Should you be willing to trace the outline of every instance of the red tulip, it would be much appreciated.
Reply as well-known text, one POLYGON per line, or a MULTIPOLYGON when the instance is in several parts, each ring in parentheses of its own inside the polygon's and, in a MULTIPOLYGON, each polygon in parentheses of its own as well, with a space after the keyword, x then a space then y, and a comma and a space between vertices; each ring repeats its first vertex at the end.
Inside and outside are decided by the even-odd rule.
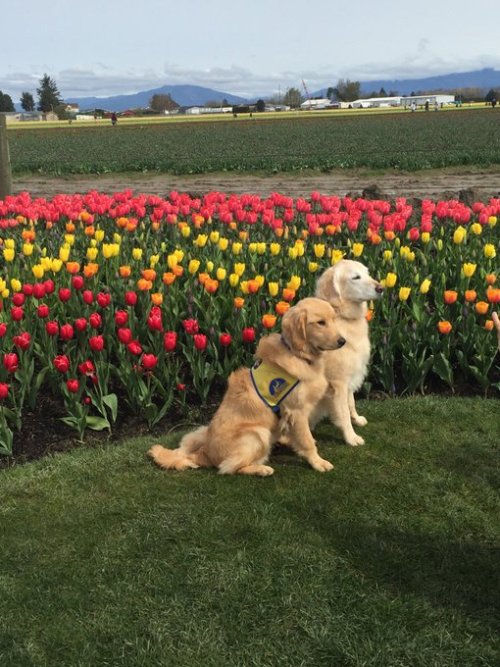
POLYGON ((92 328, 97 329, 101 327, 102 325, 102 318, 100 314, 96 312, 93 312, 89 317, 89 323, 92 328))
POLYGON ((68 372, 70 366, 70 362, 69 358, 65 355, 59 355, 54 358, 53 363, 54 366, 58 372, 63 373, 68 372))
POLYGON ((162 323, 161 316, 156 313, 152 313, 148 318, 147 322, 148 328, 152 331, 162 331, 163 327, 162 323))
POLYGON ((49 307, 45 304, 40 304, 37 309, 37 313, 38 317, 43 318, 45 318, 49 316, 49 307))
POLYGON ((86 360, 78 365, 78 369, 81 374, 85 375, 90 376, 94 375, 95 371, 95 367, 92 361, 90 360, 86 360))
POLYGON ((27 296, 31 296, 33 295, 34 285, 29 283, 24 283, 22 287, 22 292, 27 296))
POLYGON ((165 351, 170 352, 175 350, 177 342, 177 333, 173 331, 169 331, 164 334, 164 347, 165 351))
POLYGON ((183 326, 186 333, 192 335, 196 334, 199 330, 199 326, 197 320, 195 319, 187 319, 182 321, 183 326))
POLYGON ((242 339, 244 343, 253 343, 255 340, 256 335, 255 330, 252 326, 247 328, 242 329, 242 339))
POLYGON ((70 340, 73 338, 74 334, 74 330, 72 325, 68 324, 65 324, 60 327, 59 336, 64 340, 70 340))
POLYGON ((207 345, 207 339, 206 335, 202 334, 194 334, 193 338, 194 340, 194 344, 195 348, 201 351, 205 350, 207 345))
POLYGON ((83 288, 84 284, 84 279, 82 276, 78 275, 74 275, 72 278, 72 287, 76 290, 80 290, 83 288))
POLYGON ((232 342, 232 338, 230 334, 226 333, 221 333, 219 337, 219 341, 220 345, 224 347, 228 347, 231 343, 232 342))
POLYGON ((12 302, 15 306, 19 307, 23 305, 25 302, 25 296, 22 292, 18 292, 13 294, 12 298, 12 302))
POLYGON ((61 302, 67 302, 71 297, 71 290, 68 288, 60 288, 58 294, 59 298, 61 302))
POLYGON ((48 292, 45 283, 37 283, 33 285, 33 297, 37 299, 43 299, 48 292))
POLYGON ((31 340, 31 336, 28 332, 24 332, 18 335, 13 336, 13 342, 15 346, 22 350, 25 350, 29 348, 31 340))
POLYGON ((104 339, 102 335, 96 335, 98 336, 94 336, 89 339, 89 344, 90 348, 94 351, 102 351, 104 348, 104 339))
POLYGON ((105 308, 109 306, 111 302, 111 295, 108 293, 100 292, 99 294, 98 292, 96 299, 98 304, 101 308, 105 308))
POLYGON ((46 332, 47 330, 48 335, 53 336, 54 336, 58 335, 59 331, 59 324, 55 321, 48 321, 45 326, 46 332))
POLYGON ((137 302, 137 298, 138 298, 136 293, 131 291, 129 291, 125 293, 125 301, 126 305, 130 306, 134 306, 137 302))
POLYGON ((70 393, 77 393, 79 389, 79 383, 78 379, 67 379, 66 384, 67 388, 70 393))
POLYGON ((144 354, 141 361, 141 366, 146 370, 151 370, 157 365, 158 361, 158 357, 157 357, 153 354, 144 354))
POLYGON ((0 383, 0 400, 1 400, 5 399, 8 395, 9 389, 9 385, 6 383, 0 383))
POLYGON ((24 311, 22 307, 12 307, 10 313, 11 313, 11 317, 13 321, 20 321, 23 319, 24 315, 24 311))
POLYGON ((46 294, 52 294, 55 290, 55 284, 53 280, 51 279, 47 279, 43 284, 45 291, 46 294))
POLYGON ((4 354, 3 361, 4 368, 10 373, 15 373, 18 368, 18 357, 16 353, 8 353, 4 354))
POLYGON ((7 331, 7 324, 5 323, 0 323, 0 338, 4 337, 7 331))
POLYGON ((92 304, 94 300, 94 296, 91 290, 84 290, 82 293, 82 298, 84 302, 88 305, 92 304))
POLYGON ((132 354, 137 356, 138 354, 139 356, 142 352, 142 347, 139 342, 139 341, 135 340, 130 342, 127 346, 128 351, 132 354))
POLYGON ((86 330, 88 324, 86 319, 82 317, 75 320, 74 325, 76 330, 80 332, 82 332, 86 330))
POLYGON ((131 342, 133 337, 132 332, 130 328, 120 327, 122 328, 117 329, 117 334, 119 341, 123 344, 127 344, 131 342))
POLYGON ((127 323, 128 319, 128 311, 123 310, 119 310, 115 312, 115 317, 114 315, 115 322, 118 327, 122 327, 127 323))

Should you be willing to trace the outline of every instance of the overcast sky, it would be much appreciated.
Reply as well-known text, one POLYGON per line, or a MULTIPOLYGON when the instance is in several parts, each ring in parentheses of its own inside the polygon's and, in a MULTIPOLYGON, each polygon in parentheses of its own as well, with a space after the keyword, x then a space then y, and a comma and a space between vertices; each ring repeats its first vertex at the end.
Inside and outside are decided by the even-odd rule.
POLYGON ((21 91, 29 91, 36 97, 36 88, 42 75, 47 73, 54 78, 63 97, 102 96, 136 92, 170 84, 197 84, 246 97, 284 93, 289 86, 300 87, 303 79, 311 92, 336 83, 340 77, 363 81, 384 78, 411 78, 491 67, 500 69, 500 2, 496 0, 417 0, 413 3, 387 0, 232 0, 13 0, 2 2, 0 41, 0 89, 18 102, 21 91))

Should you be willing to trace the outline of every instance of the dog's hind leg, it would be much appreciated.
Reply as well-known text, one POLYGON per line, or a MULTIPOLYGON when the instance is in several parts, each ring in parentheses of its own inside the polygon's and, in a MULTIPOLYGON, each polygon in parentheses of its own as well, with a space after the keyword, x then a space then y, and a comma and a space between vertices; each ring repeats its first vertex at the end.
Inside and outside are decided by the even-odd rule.
POLYGON ((269 456, 271 445, 271 432, 264 428, 256 427, 246 431, 242 435, 238 437, 231 447, 234 451, 218 465, 220 474, 239 474, 263 476, 271 476, 274 472, 273 468, 265 464, 269 456))
POLYGON ((364 426, 368 423, 366 418, 358 414, 356 409, 354 395, 352 391, 349 391, 348 396, 348 402, 350 415, 352 423, 358 426, 364 426))

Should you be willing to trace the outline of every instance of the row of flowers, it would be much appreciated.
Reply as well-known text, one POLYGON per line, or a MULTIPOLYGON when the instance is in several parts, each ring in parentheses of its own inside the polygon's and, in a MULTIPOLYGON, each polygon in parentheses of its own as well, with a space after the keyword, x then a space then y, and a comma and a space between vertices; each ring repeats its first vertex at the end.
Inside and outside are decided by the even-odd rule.
POLYGON ((251 361, 258 335, 279 329, 280 317, 300 298, 313 294, 318 273, 345 257, 362 261, 387 288, 384 298, 369 309, 373 355, 370 375, 365 389, 378 388, 388 393, 424 391, 428 383, 445 383, 452 389, 465 383, 474 391, 498 387, 498 370, 495 366, 491 314, 500 300, 498 269, 500 199, 476 203, 470 207, 456 200, 436 202, 424 200, 418 207, 401 198, 392 202, 313 194, 308 198, 237 196, 214 192, 199 198, 173 192, 165 198, 123 192, 114 194, 59 195, 50 200, 32 198, 26 193, 0 201, 0 338, 3 347, 0 368, 0 451, 11 452, 14 431, 22 426, 23 411, 35 407, 41 391, 64 401, 66 422, 83 437, 86 428, 110 429, 124 407, 145 419, 151 427, 187 401, 205 404, 213 392, 221 389, 230 371, 251 361))

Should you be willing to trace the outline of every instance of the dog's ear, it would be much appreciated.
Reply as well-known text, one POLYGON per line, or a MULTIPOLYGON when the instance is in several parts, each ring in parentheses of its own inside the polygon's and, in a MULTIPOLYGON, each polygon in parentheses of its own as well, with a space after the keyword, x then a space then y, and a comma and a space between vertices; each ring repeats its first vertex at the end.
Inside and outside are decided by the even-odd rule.
POLYGON ((341 297, 338 278, 338 272, 335 265, 326 270, 320 277, 317 282, 315 296, 331 303, 340 299, 341 297))
POLYGON ((293 308, 288 311, 284 314, 282 322, 282 331, 285 339, 293 350, 298 351, 303 351, 306 345, 306 336, 307 314, 307 310, 300 310, 293 308))

